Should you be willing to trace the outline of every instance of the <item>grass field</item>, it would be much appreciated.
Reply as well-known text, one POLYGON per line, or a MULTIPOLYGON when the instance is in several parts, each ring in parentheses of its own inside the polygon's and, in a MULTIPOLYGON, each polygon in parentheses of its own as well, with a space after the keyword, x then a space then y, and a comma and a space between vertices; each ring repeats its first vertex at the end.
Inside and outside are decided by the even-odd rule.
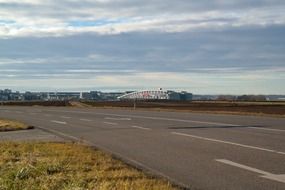
POLYGON ((113 158, 109 155, 102 152, 79 144, 51 143, 8 143, 2 142, 0 145, 0 190, 87 190, 152 190, 164 190, 177 189, 168 182, 164 180, 151 177, 127 165, 120 161, 113 158))
MULTIPOLYGON (((169 101, 164 100, 160 101, 136 101, 136 108, 149 109, 163 110, 184 111, 204 112, 217 113, 245 114, 261 114, 280 115, 285 116, 285 102, 236 102, 214 101, 169 101)), ((83 101, 83 103, 96 107, 108 107, 133 108, 134 106, 134 101, 92 101, 94 102, 88 101, 83 101)))
POLYGON ((13 101, 1 102, 1 105, 6 106, 53 106, 57 107, 62 106, 70 106, 70 105, 69 101, 42 101, 38 100, 40 101, 13 101))
POLYGON ((0 132, 6 131, 10 131, 21 130, 30 129, 34 127, 32 127, 27 125, 20 122, 7 120, 5 119, 0 119, 0 132))
MULTIPOLYGON (((158 100, 139 101, 139 99, 136 103, 136 108, 148 109, 163 110, 181 111, 200 112, 221 113, 238 114, 249 115, 247 114, 256 115, 275 115, 285 117, 285 101, 276 102, 272 101, 256 102, 251 102, 243 101, 245 102, 229 101, 180 101, 158 100)), ((134 101, 82 101, 80 102, 74 101, 18 101, 16 102, 3 102, 2 105, 11 106, 67 106, 83 108, 89 107, 93 107, 122 108, 134 108, 134 101)))

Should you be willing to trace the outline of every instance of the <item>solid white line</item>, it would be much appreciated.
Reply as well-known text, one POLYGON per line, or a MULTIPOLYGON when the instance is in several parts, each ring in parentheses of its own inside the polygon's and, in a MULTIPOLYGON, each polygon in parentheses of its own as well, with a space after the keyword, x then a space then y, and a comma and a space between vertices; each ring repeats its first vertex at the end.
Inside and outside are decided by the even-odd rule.
POLYGON ((110 120, 119 120, 120 121, 127 120, 128 121, 132 119, 130 118, 114 118, 110 117, 106 117, 103 119, 110 120))
POLYGON ((268 128, 260 127, 247 127, 249 128, 261 130, 273 131, 280 132, 285 132, 285 130, 277 129, 268 128))
POLYGON ((251 167, 237 163, 228 160, 222 159, 216 159, 216 161, 221 163, 229 165, 240 168, 246 170, 251 171, 262 175, 259 177, 261 177, 272 180, 277 181, 283 183, 285 183, 285 174, 274 174, 251 167))
POLYGON ((107 122, 103 122, 104 124, 113 125, 119 125, 117 123, 107 122))
POLYGON ((62 116, 61 117, 61 118, 66 119, 70 119, 72 117, 62 116))
POLYGON ((54 123, 66 125, 67 123, 63 121, 52 120, 50 121, 54 123))
POLYGON ((216 159, 217 162, 219 162, 229 165, 244 169, 250 171, 260 174, 264 175, 268 175, 271 173, 263 171, 258 169, 247 166, 237 163, 233 162, 229 160, 223 159, 216 159))
POLYGON ((219 140, 217 139, 207 138, 199 136, 191 135, 182 133, 172 132, 171 132, 172 134, 177 135, 189 137, 203 140, 215 142, 220 143, 232 145, 246 148, 258 150, 269 152, 285 155, 285 152, 278 151, 265 148, 264 148, 253 146, 241 144, 228 141, 219 140))
POLYGON ((79 120, 84 121, 91 122, 93 120, 85 119, 81 119, 79 120))
POLYGON ((152 129, 148 128, 137 126, 132 126, 130 127, 135 128, 145 130, 150 130, 152 129))

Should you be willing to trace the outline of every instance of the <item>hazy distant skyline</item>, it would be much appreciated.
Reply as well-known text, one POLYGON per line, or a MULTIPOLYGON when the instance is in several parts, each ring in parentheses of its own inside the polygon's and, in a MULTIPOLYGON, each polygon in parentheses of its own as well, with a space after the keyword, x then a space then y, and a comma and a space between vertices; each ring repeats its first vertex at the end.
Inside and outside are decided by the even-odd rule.
POLYGON ((178 90, 186 90, 198 94, 285 94, 285 2, 281 0, 215 0, 211 1, 181 0, 174 1, 166 0, 83 0, 79 1, 71 0, 0 0, 0 89, 9 88, 14 90, 51 91, 122 90, 156 89, 160 88, 178 90))

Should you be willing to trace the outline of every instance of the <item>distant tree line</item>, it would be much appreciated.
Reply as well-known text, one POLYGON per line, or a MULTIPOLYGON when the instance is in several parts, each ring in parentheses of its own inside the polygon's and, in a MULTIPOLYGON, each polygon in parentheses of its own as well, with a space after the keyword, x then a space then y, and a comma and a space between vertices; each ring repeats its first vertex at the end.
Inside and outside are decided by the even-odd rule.
POLYGON ((239 96, 227 95, 221 95, 219 96, 218 96, 217 100, 222 101, 265 101, 267 100, 266 96, 262 95, 243 95, 239 96))

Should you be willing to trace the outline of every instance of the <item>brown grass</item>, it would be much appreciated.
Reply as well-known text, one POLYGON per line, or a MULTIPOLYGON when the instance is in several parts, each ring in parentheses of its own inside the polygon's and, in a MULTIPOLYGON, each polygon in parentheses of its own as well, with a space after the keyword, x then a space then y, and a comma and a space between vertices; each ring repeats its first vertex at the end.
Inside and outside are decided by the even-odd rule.
POLYGON ((109 155, 97 150, 78 144, 52 143, 0 143, 0 189, 4 190, 84 190, 152 190, 166 190, 177 189, 168 182, 162 179, 156 179, 145 174, 113 158, 109 155))
MULTIPOLYGON (((136 108, 141 109, 169 110, 173 111, 196 112, 219 113, 239 114, 252 115, 272 115, 285 116, 285 102, 223 102, 207 101, 209 102, 196 101, 190 102, 184 101, 136 101, 136 108)), ((114 107, 123 108, 130 108, 132 109, 134 105, 134 101, 115 101, 87 102, 87 101, 82 103, 91 105, 95 107, 101 108, 116 108, 114 107)))
POLYGON ((2 102, 1 104, 5 106, 57 106, 55 107, 62 106, 70 106, 69 101, 42 101, 38 100, 40 101, 14 101, 2 102))
POLYGON ((23 130, 28 129, 32 129, 33 127, 20 122, 3 119, 0 119, 0 132, 7 131, 23 130))

